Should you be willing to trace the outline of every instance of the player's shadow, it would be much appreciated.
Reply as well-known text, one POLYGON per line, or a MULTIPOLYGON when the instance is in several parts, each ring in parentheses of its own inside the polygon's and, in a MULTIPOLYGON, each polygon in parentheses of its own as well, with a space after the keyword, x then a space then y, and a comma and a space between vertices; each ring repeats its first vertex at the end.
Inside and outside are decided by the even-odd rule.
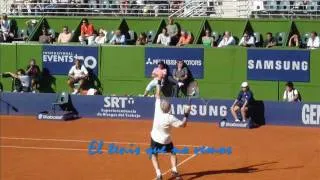
MULTIPOLYGON (((195 179, 199 179, 205 176, 208 176, 218 174, 222 174, 245 173, 255 173, 264 171, 281 170, 288 169, 292 169, 301 168, 305 166, 296 166, 280 168, 271 168, 267 167, 279 162, 266 162, 264 163, 256 164, 239 168, 232 169, 218 170, 202 171, 189 173, 185 173, 181 174, 181 176, 184 180, 186 179, 191 180, 195 179), (193 177, 183 178, 187 176, 191 176, 193 177), (260 167, 263 166, 265 167, 260 167)), ((174 180, 174 178, 170 178, 170 180, 174 180)))

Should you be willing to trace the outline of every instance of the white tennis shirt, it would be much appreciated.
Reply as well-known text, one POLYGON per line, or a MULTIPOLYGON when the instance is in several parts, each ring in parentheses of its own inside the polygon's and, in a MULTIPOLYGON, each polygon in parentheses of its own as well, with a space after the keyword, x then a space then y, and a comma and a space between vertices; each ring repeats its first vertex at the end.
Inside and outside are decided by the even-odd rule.
POLYGON ((84 65, 81 65, 81 68, 79 69, 76 68, 76 65, 72 66, 72 67, 69 72, 69 75, 74 75, 75 78, 81 78, 88 74, 88 72, 84 65))
POLYGON ((177 127, 181 126, 183 122, 176 118, 176 117, 169 113, 163 113, 160 106, 161 101, 160 99, 156 99, 155 105, 155 109, 153 125, 151 133, 151 137, 154 141, 159 143, 162 144, 168 144, 172 142, 171 135, 171 131, 172 127, 177 127))

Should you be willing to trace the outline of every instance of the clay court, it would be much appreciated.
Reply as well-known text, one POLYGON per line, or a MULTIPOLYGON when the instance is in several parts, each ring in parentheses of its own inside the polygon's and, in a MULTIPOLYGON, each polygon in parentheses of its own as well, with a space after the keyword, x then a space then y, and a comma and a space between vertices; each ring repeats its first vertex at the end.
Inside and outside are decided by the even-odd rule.
MULTIPOLYGON (((153 168, 147 154, 133 155, 111 155, 107 153, 92 155, 88 155, 88 143, 93 139, 105 141, 104 150, 110 142, 126 148, 130 143, 139 146, 142 150, 148 148, 150 138, 149 133, 152 126, 152 121, 107 119, 80 119, 72 121, 64 122, 37 120, 33 117, 0 116, 1 130, 1 180, 67 180, 80 179, 103 180, 122 180, 126 179, 145 180, 152 180, 155 176, 153 168)), ((191 148, 195 146, 222 147, 232 147, 232 154, 228 155, 209 154, 203 155, 185 154, 177 156, 180 162, 179 169, 183 179, 236 180, 242 179, 249 180, 269 180, 284 179, 296 180, 300 179, 307 180, 320 180, 320 133, 318 128, 310 128, 275 126, 264 126, 254 129, 220 129, 216 123, 196 123, 192 122, 184 129, 174 129, 173 134, 174 144, 179 147, 186 146, 191 148)), ((164 179, 170 179, 168 155, 160 155, 161 170, 165 174, 164 179)))

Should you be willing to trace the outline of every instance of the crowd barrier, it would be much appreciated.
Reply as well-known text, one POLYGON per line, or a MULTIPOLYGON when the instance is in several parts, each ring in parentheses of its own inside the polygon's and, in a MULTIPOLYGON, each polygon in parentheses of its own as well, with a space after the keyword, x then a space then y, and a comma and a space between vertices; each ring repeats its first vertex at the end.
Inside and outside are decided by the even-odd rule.
MULTIPOLYGON (((71 95, 71 101, 74 107, 78 112, 80 117, 99 118, 105 119, 114 118, 122 119, 122 118, 135 120, 140 119, 144 119, 153 120, 155 99, 147 97, 129 97, 107 96, 83 96, 71 95)), ((290 103, 266 101, 257 101, 253 110, 253 118, 268 125, 284 125, 310 127, 320 127, 320 103, 290 103)), ((39 112, 50 111, 52 106, 52 103, 56 101, 57 94, 45 94, 41 93, 37 94, 29 93, 2 93, 0 96, 0 115, 27 115, 36 116, 39 112)), ((229 121, 233 121, 229 108, 233 102, 232 100, 195 99, 191 99, 192 108, 189 120, 196 122, 218 122, 225 118, 229 121)), ((172 113, 179 117, 183 117, 183 107, 188 103, 188 99, 171 99, 172 107, 172 113)))

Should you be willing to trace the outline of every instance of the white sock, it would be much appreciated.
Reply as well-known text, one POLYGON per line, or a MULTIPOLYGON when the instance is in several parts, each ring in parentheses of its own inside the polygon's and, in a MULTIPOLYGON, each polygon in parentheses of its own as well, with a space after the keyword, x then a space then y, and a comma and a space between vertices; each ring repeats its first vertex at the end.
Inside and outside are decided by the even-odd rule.
POLYGON ((178 171, 176 167, 172 167, 172 171, 174 172, 178 172, 178 171))
POLYGON ((156 172, 157 176, 160 176, 161 174, 161 173, 160 169, 157 169, 156 172))

